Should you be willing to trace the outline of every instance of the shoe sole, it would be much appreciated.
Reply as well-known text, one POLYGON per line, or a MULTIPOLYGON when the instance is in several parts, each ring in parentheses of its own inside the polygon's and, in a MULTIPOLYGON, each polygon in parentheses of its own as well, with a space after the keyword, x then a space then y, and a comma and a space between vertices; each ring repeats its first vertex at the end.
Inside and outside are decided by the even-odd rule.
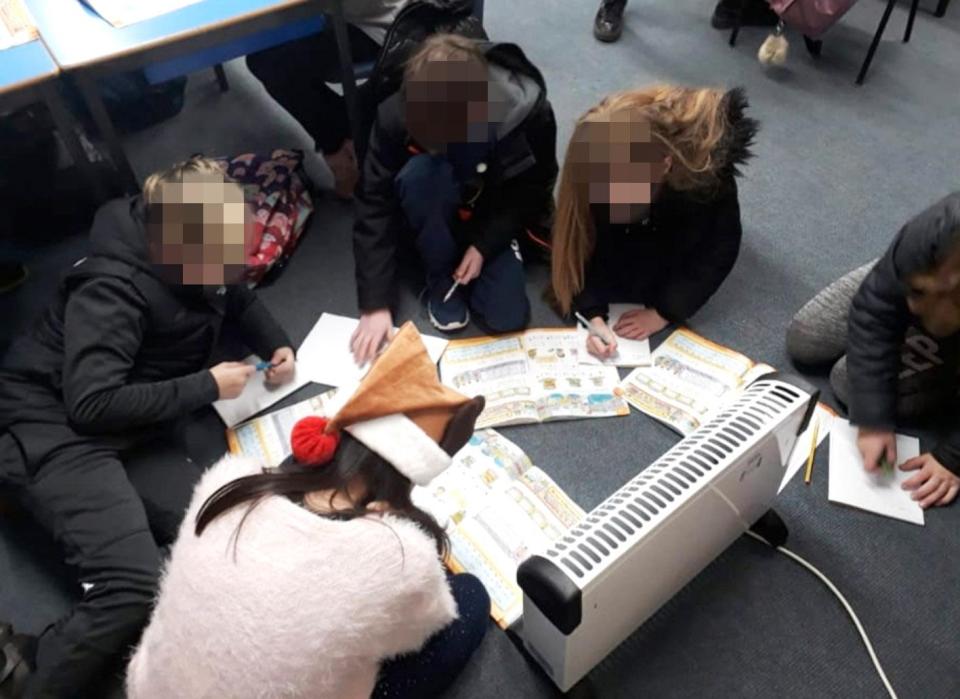
POLYGON ((443 332, 451 332, 465 328, 470 323, 470 314, 467 309, 464 321, 455 321, 445 324, 440 323, 433 314, 429 303, 427 308, 429 319, 434 328, 443 332))
POLYGON ((608 34, 598 31, 595 26, 593 33, 594 37, 598 40, 605 43, 612 43, 617 41, 622 34, 622 27, 614 33, 608 34))

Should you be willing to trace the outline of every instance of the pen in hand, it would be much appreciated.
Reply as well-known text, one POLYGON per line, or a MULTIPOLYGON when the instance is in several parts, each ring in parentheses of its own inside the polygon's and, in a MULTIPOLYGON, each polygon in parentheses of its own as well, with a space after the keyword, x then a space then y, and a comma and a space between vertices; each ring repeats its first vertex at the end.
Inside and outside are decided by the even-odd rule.
POLYGON ((589 335, 598 338, 603 345, 607 347, 611 344, 610 339, 607 335, 590 323, 583 315, 578 312, 574 312, 574 316, 584 329, 587 330, 589 335))
POLYGON ((457 288, 460 284, 459 280, 455 279, 453 284, 445 295, 443 299, 443 303, 447 303, 457 288))

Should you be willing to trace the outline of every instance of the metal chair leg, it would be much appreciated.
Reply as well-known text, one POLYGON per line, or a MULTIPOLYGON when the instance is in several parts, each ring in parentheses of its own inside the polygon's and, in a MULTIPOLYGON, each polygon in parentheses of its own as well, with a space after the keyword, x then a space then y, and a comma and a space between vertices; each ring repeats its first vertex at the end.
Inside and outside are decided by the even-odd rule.
POLYGON ((225 92, 229 90, 229 83, 222 64, 215 64, 214 69, 215 75, 220 88, 221 92, 225 92))
POLYGON ((742 19, 746 2, 746 0, 741 0, 737 9, 735 21, 729 40, 729 46, 734 47, 736 43, 742 24, 742 19))
POLYGON ((56 128, 74 165, 86 183, 91 189, 97 201, 104 201, 107 197, 107 192, 103 182, 90 161, 76 133, 76 121, 66 107, 59 93, 55 84, 48 84, 42 88, 43 96, 56 128))
POLYGON ((344 0, 333 0, 333 11, 327 15, 332 19, 337 45, 342 77, 342 87, 354 144, 361 144, 364 135, 360 133, 360 120, 357 85, 344 11, 344 0))
POLYGON ((897 0, 889 0, 882 16, 879 24, 859 73, 854 84, 862 85, 886 27, 895 4, 897 0))
POLYGON ((912 0, 907 23, 903 39, 903 43, 908 43, 910 39, 915 18, 920 0, 912 0))
POLYGON ((944 16, 948 7, 950 0, 939 0, 937 7, 934 13, 934 16, 939 18, 944 16))
POLYGON ((101 136, 105 140, 111 160, 121 178, 122 185, 125 191, 132 194, 140 189, 139 182, 126 156, 119 138, 105 107, 94 79, 88 75, 81 73, 77 75, 77 83, 88 109, 101 136))

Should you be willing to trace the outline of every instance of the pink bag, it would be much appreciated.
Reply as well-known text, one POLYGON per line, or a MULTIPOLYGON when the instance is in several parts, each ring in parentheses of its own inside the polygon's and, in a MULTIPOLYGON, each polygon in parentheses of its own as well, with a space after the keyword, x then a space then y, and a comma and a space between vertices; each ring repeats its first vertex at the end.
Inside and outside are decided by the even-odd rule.
POLYGON ((855 4, 857 0, 769 0, 769 5, 781 18, 785 24, 797 30, 812 39, 817 39, 835 23, 855 4))
POLYGON ((246 280, 251 287, 256 285, 270 272, 278 272, 293 252, 314 209, 306 183, 306 177, 302 165, 303 155, 301 151, 277 149, 268 155, 248 154, 216 159, 232 179, 242 185, 256 210, 252 250, 248 251, 246 280))

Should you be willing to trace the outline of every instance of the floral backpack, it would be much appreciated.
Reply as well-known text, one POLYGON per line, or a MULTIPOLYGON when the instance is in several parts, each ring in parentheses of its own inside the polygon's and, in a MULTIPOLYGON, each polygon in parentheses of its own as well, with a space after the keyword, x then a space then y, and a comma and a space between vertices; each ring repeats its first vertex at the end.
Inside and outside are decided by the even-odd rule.
POLYGON ((302 166, 303 156, 302 151, 278 149, 265 156, 251 153, 228 158, 216 158, 229 177, 243 186, 247 195, 247 200, 253 203, 256 209, 254 237, 247 259, 247 280, 251 287, 260 283, 268 273, 278 273, 294 250, 315 208, 309 193, 309 181, 302 166))

